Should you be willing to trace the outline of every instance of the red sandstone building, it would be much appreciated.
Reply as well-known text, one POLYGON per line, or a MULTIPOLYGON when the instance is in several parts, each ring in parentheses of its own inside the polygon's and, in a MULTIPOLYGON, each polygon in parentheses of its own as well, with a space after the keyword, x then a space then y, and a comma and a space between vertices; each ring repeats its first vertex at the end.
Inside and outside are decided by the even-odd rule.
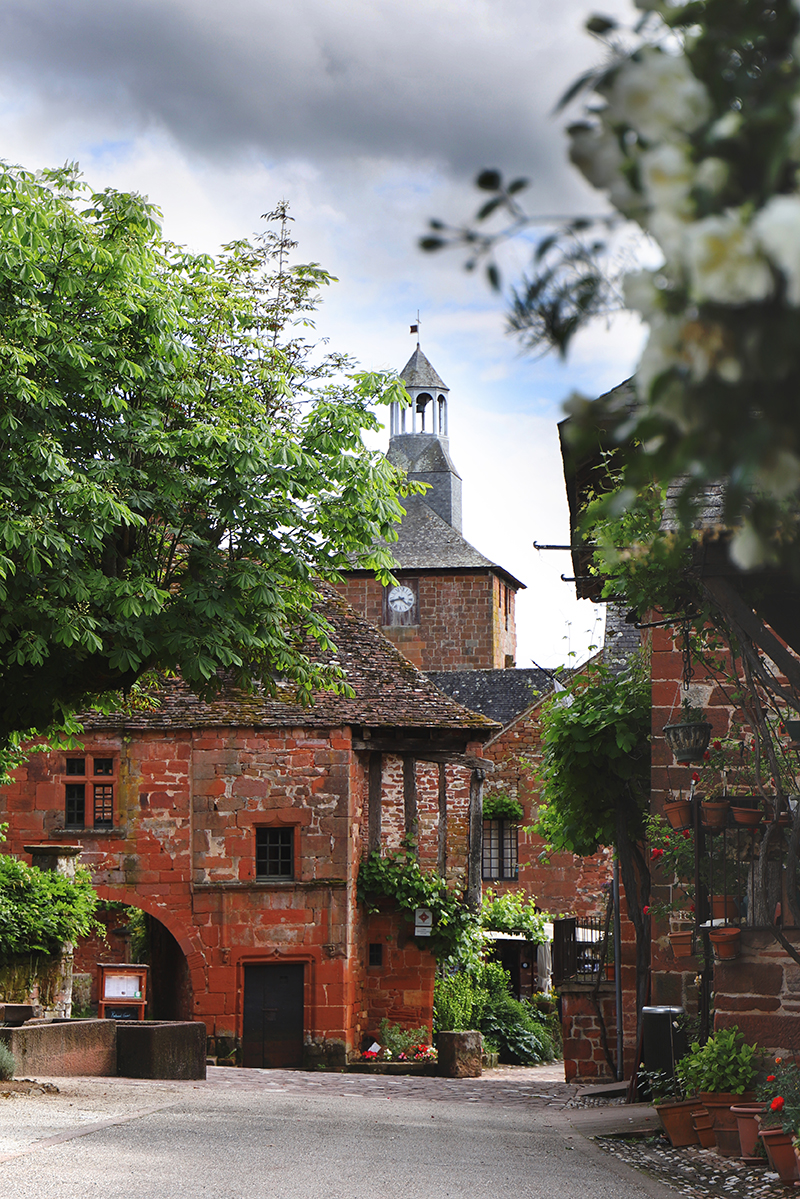
MULTIPOLYGON (((336 655, 354 692, 353 699, 324 693, 306 710, 281 693, 275 698, 231 692, 204 704, 179 684, 164 686, 155 711, 86 719, 81 748, 54 754, 34 754, 1 798, 12 854, 33 843, 78 844, 101 897, 140 908, 151 918, 153 1000, 150 1015, 203 1020, 214 1052, 226 1058, 238 1050, 245 1065, 341 1064, 376 1033, 382 1017, 413 1027, 430 1022, 435 959, 413 939, 413 927, 395 914, 366 917, 355 898, 359 863, 365 850, 398 848, 407 834, 417 834, 421 864, 479 890, 481 880, 468 877, 470 783, 482 744, 497 726, 441 693, 368 623, 358 618, 335 592, 325 592, 319 606, 334 628, 336 655)), ((480 788, 472 786, 473 804, 480 801, 480 788)))

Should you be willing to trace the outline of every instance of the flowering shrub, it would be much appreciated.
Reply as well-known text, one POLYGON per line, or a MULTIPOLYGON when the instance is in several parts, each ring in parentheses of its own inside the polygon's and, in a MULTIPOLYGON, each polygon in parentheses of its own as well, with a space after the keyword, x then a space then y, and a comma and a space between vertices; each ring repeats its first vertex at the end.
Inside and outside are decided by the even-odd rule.
POLYGON ((797 1132, 800 1127, 800 1069, 794 1061, 779 1057, 774 1059, 774 1073, 769 1074, 757 1090, 758 1098, 767 1105, 768 1110, 762 1118, 762 1123, 767 1127, 781 1127, 784 1132, 797 1132))

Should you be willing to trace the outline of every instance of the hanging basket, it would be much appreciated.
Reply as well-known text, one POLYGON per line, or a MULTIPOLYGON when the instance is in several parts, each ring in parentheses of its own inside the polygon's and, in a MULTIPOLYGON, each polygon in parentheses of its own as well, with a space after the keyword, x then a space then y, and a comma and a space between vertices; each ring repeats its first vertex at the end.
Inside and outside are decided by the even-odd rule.
POLYGON ((677 763, 682 764, 690 764, 696 762, 701 762, 710 742, 712 727, 711 723, 707 721, 702 722, 680 723, 664 726, 663 734, 671 748, 677 763))

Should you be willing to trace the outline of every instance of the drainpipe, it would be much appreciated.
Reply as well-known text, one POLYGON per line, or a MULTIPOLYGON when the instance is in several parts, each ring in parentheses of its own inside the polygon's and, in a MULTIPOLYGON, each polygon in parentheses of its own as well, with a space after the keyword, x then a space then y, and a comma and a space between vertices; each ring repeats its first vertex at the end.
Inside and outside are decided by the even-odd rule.
POLYGON ((615 978, 615 996, 617 1019, 617 1080, 621 1081, 624 1077, 624 1049, 623 1026, 621 972, 621 937, 619 861, 615 852, 613 871, 614 938, 615 978))

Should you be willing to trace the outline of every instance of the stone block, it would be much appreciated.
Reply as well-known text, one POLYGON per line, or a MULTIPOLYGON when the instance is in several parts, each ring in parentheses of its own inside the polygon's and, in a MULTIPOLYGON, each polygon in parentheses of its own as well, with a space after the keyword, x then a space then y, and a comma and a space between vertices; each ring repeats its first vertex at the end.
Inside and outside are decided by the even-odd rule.
POLYGON ((117 1074, 124 1077, 162 1079, 206 1079, 206 1050, 207 1032, 205 1024, 198 1022, 154 1022, 122 1021, 117 1024, 117 1074))
POLYGON ((87 1019, 83 1020, 62 1020, 16 1028, 0 1028, 0 1040, 7 1045, 14 1057, 17 1076, 114 1076, 117 1072, 116 1022, 108 1020, 87 1019))
POLYGON ((480 1077, 482 1073, 482 1058, 483 1048, 481 1032, 475 1030, 439 1032, 437 1039, 438 1061, 438 1072, 440 1076, 457 1078, 480 1077))

